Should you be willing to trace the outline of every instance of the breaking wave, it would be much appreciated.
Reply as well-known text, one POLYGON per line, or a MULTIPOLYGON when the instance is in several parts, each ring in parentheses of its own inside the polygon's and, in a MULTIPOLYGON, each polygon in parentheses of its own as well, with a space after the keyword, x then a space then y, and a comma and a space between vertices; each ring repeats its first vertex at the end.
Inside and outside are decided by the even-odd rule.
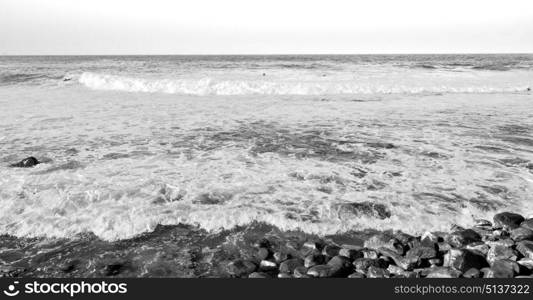
POLYGON ((388 80, 383 82, 379 80, 370 81, 366 80, 359 81, 336 78, 297 81, 293 80, 273 79, 274 80, 264 79, 230 80, 207 77, 196 79, 177 79, 141 78, 85 72, 78 79, 82 85, 95 90, 109 90, 133 92, 159 93, 193 95, 321 95, 328 94, 332 95, 341 94, 420 94, 443 93, 509 93, 530 91, 528 85, 516 86, 496 86, 481 84, 466 85, 453 82, 447 85, 439 84, 432 82, 417 82, 416 78, 407 82, 399 82, 388 80))

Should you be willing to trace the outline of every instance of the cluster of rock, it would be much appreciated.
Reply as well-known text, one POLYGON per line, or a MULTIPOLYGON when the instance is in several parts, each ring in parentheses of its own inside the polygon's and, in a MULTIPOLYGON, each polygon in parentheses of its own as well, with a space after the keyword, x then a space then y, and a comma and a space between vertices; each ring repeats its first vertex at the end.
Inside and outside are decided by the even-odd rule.
POLYGON ((414 236, 403 233, 382 232, 367 239, 363 245, 341 245, 322 240, 307 241, 302 245, 289 242, 285 245, 276 245, 267 239, 262 239, 254 245, 256 253, 251 259, 234 259, 227 267, 227 272, 233 277, 264 278, 307 278, 320 277, 377 278, 417 278, 421 277, 434 278, 494 278, 533 277, 533 219, 527 219, 515 213, 504 212, 494 216, 493 223, 486 220, 477 220, 474 227, 467 229, 454 225, 450 233, 426 233, 421 236, 414 236))

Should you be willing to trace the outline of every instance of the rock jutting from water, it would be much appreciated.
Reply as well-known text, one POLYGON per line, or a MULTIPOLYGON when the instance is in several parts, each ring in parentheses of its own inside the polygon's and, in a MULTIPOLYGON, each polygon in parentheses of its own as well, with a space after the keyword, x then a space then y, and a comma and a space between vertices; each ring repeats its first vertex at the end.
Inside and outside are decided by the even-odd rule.
POLYGON ((240 259, 229 264, 230 275, 237 277, 260 278, 314 278, 336 277, 359 278, 495 278, 525 277, 533 278, 533 235, 531 229, 532 219, 526 219, 517 213, 503 212, 494 216, 493 222, 486 220, 477 220, 472 228, 464 228, 453 225, 450 233, 426 233, 420 236, 414 236, 399 232, 380 232, 365 239, 362 245, 338 244, 328 239, 311 240, 295 247, 293 242, 289 247, 281 242, 265 243, 269 252, 278 253, 275 258, 267 258, 269 268, 258 274, 253 267, 235 270, 235 264, 242 264, 240 259))

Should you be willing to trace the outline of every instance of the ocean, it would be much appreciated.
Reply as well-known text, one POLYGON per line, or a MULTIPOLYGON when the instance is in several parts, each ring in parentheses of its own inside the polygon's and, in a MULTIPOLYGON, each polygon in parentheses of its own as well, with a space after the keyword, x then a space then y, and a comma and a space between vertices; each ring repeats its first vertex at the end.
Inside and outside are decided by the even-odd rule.
POLYGON ((0 235, 0 263, 11 272, 28 276, 219 276, 221 262, 234 256, 243 240, 274 232, 278 236, 332 236, 342 239, 377 230, 399 230, 411 234, 449 230, 451 223, 469 227, 478 218, 490 218, 494 213, 507 210, 531 214, 533 208, 533 55, 377 55, 175 56, 0 56, 0 235), (43 162, 32 168, 13 168, 9 165, 31 155, 43 162))

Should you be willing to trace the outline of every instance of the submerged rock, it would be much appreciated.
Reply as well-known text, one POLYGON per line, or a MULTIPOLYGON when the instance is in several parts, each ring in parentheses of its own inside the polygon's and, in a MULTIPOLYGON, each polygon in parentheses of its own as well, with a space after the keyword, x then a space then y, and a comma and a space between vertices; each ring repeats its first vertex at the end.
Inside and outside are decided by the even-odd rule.
POLYGON ((514 229, 520 226, 520 224, 524 221, 524 217, 518 214, 509 212, 504 212, 497 214, 493 217, 495 226, 504 228, 505 229, 514 229))
POLYGON ((371 217, 379 219, 385 219, 391 217, 391 213, 389 209, 384 204, 376 203, 365 201, 366 202, 352 203, 343 203, 335 205, 334 207, 337 211, 339 218, 345 220, 349 220, 355 217, 359 217, 364 216, 371 217))
POLYGON ((34 166, 41 163, 33 156, 32 157, 28 157, 24 159, 19 162, 11 164, 10 167, 25 168, 33 167, 34 166))

